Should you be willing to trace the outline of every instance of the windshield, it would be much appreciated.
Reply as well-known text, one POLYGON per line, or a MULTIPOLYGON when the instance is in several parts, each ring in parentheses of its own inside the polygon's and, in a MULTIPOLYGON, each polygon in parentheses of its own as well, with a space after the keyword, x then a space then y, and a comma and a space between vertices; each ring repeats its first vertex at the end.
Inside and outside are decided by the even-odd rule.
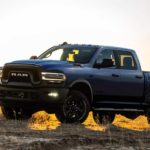
POLYGON ((54 48, 47 50, 46 52, 39 56, 39 59, 50 60, 68 61, 70 62, 81 63, 83 64, 88 63, 95 52, 96 50, 96 48, 88 47, 89 48, 79 47, 81 48, 77 47, 79 48, 58 48, 54 49, 54 48))

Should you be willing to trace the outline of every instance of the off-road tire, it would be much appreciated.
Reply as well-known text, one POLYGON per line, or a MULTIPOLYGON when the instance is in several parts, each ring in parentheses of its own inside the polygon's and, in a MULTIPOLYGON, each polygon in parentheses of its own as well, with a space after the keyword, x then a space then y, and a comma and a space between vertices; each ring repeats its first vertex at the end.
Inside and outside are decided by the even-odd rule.
POLYGON ((61 110, 56 113, 56 117, 60 122, 65 123, 80 123, 84 122, 88 115, 90 110, 90 106, 88 98, 87 99, 86 95, 79 91, 75 90, 71 90, 69 94, 65 100, 62 106, 61 105, 61 110))
POLYGON ((145 111, 145 116, 147 117, 147 121, 149 125, 150 123, 150 108, 147 108, 145 111))
POLYGON ((133 120, 137 118, 140 114, 139 114, 135 112, 133 113, 134 112, 130 113, 132 112, 128 112, 124 114, 123 115, 128 118, 133 120))

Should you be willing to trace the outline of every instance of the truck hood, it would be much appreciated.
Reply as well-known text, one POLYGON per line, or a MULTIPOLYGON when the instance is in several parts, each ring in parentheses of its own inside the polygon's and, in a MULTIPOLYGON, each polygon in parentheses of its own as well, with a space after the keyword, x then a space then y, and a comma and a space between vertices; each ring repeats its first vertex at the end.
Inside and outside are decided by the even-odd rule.
POLYGON ((33 65, 37 65, 44 69, 46 69, 58 67, 73 67, 74 66, 73 63, 70 63, 66 61, 62 61, 50 60, 42 60, 38 59, 36 60, 22 60, 14 61, 11 63, 16 64, 26 64, 33 65))

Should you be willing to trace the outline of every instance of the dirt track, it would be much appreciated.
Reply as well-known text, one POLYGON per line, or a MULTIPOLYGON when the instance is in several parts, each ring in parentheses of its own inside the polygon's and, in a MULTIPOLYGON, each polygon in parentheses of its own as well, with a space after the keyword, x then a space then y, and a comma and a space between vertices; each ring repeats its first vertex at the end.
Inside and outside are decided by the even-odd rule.
MULTIPOLYGON (((18 150, 22 149, 24 150, 29 149, 33 149, 37 150, 39 149, 56 150, 60 150, 58 149, 65 150, 70 149, 72 150, 77 149, 90 150, 99 149, 118 150, 116 149, 123 150, 129 150, 140 149, 144 150, 148 149, 150 150, 150 131, 148 125, 144 131, 136 131, 125 128, 118 127, 114 125, 110 125, 106 127, 100 127, 95 124, 90 116, 88 119, 88 121, 81 125, 75 125, 61 124, 57 121, 55 117, 51 115, 51 116, 45 113, 40 114, 36 113, 29 121, 17 121, 5 120, 2 115, 0 118, 0 149, 14 149, 18 150)), ((123 123, 128 124, 128 120, 119 120, 123 123)), ((144 124, 142 120, 141 125, 144 124)), ((140 127, 140 122, 138 126, 140 127)))

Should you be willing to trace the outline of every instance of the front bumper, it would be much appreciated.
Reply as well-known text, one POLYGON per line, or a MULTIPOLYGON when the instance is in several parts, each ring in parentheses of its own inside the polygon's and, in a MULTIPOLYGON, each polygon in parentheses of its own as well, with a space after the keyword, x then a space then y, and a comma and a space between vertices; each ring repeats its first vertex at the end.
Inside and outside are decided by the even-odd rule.
POLYGON ((60 107, 63 103, 68 94, 69 90, 70 89, 64 88, 25 88, 12 88, 4 87, 0 86, 0 104, 2 105, 11 107, 15 108, 32 109, 35 111, 41 110, 45 110, 51 113, 58 111, 60 107))

